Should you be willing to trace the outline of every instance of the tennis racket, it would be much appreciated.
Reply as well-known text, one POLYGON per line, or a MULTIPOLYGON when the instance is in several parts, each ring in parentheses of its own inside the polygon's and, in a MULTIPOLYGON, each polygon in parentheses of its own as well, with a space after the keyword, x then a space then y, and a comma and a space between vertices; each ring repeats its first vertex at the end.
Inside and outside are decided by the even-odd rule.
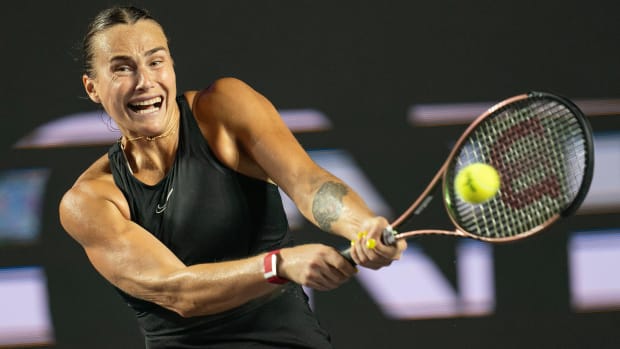
MULTIPOLYGON (((575 212, 585 198, 592 179, 594 158, 591 127, 579 108, 568 99, 545 92, 533 92, 509 98, 493 106, 473 121, 456 143, 447 159, 427 187, 411 206, 383 231, 382 240, 385 245, 394 245, 396 241, 420 235, 437 234, 472 238, 489 242, 507 242, 525 238, 544 230, 561 218, 575 212), (457 195, 454 185, 456 176, 463 167, 474 163, 484 163, 493 166, 500 175, 500 188, 496 195, 481 204, 468 203, 457 195), (413 215, 420 214, 432 198, 431 194, 440 184, 447 213, 455 228, 451 230, 426 229, 402 232, 396 230, 413 215)), ((340 252, 351 262, 350 248, 340 252)))

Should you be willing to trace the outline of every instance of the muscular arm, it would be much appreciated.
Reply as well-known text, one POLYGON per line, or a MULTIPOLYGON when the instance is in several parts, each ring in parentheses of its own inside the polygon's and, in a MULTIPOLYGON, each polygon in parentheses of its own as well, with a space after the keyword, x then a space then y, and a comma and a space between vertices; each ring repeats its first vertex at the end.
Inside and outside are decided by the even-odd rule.
MULTIPOLYGON (((229 78, 218 81, 208 89, 198 94, 194 103, 194 110, 200 124, 208 124, 207 137, 221 160, 230 167, 254 176, 273 180, 289 195, 304 216, 323 230, 339 235, 349 240, 355 240, 359 232, 367 232, 369 237, 380 241, 380 235, 387 222, 384 218, 376 216, 354 190, 314 162, 297 141, 280 117, 274 106, 264 97, 239 80, 229 78)), ((351 252, 356 263, 375 268, 388 264, 393 259, 398 258, 405 245, 403 241, 396 249, 379 244, 376 250, 357 248, 351 252)))
POLYGON ((60 218, 63 226, 69 234, 81 244, 94 267, 111 283, 132 296, 153 302, 185 316, 212 314, 238 306, 250 300, 273 290, 275 286, 265 282, 262 276, 262 255, 236 261, 186 266, 168 249, 148 232, 128 219, 126 204, 120 197, 118 189, 105 181, 95 179, 81 181, 64 196, 60 205, 60 218))
POLYGON ((344 208, 343 199, 350 191, 348 187, 341 183, 333 181, 329 181, 323 183, 316 192, 312 202, 312 215, 321 229, 325 231, 332 231, 332 224, 336 222, 341 218, 344 208))
POLYGON ((342 181, 317 165, 307 154, 284 123, 273 105, 264 97, 239 80, 228 78, 219 81, 197 95, 194 105, 194 110, 201 124, 208 124, 207 137, 218 156, 225 164, 241 172, 255 176, 273 180, 289 195, 303 215, 323 230, 352 239, 364 228, 365 221, 371 219, 375 216, 360 197, 342 181))
MULTIPOLYGON (((267 283, 263 276, 263 254, 239 260, 185 266, 170 250, 151 234, 130 220, 129 207, 123 195, 115 185, 108 170, 109 164, 105 157, 95 163, 62 198, 59 209, 61 223, 65 229, 84 249, 89 259, 98 272, 114 285, 132 296, 152 302, 185 316, 208 315, 231 309, 275 290, 277 286, 267 283)), ((323 245, 313 244, 282 249, 281 255, 287 262, 280 275, 294 282, 319 290, 328 290, 337 287, 354 273, 354 269, 334 255, 333 249, 323 245)))

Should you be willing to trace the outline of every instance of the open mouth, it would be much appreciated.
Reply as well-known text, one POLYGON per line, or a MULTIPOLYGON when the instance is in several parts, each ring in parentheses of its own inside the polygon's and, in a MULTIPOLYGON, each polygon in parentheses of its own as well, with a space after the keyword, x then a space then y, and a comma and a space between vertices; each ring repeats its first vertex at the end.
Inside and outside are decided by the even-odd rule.
POLYGON ((144 114, 153 112, 158 111, 161 107, 163 100, 161 96, 157 96, 148 100, 128 104, 129 108, 136 113, 140 114, 144 114))

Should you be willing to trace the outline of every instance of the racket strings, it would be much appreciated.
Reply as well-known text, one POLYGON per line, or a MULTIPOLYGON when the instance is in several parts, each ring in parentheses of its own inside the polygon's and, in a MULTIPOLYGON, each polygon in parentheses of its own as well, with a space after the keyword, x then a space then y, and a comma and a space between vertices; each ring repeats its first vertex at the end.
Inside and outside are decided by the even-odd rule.
POLYGON ((505 238, 519 235, 535 230, 563 211, 574 199, 579 192, 584 175, 587 155, 584 131, 572 110, 555 100, 544 98, 528 98, 522 101, 510 104, 491 113, 474 130, 454 158, 446 174, 446 193, 451 216, 462 229, 483 238, 505 238), (457 196, 452 185, 455 176, 461 168, 475 162, 489 163, 499 171, 501 180, 500 190, 496 196, 485 203, 476 205, 465 202, 457 196))

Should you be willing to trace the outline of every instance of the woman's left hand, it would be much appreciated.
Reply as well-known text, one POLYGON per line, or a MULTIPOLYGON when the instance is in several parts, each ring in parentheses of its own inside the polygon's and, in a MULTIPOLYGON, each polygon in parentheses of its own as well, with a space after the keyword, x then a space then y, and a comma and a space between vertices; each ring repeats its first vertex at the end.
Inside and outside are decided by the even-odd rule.
POLYGON ((355 263, 361 266, 376 270, 389 265, 394 261, 399 259, 402 253, 406 249, 407 245, 406 240, 400 240, 393 246, 387 245, 383 243, 382 238, 383 231, 389 226, 388 221, 382 217, 375 217, 366 221, 363 225, 363 229, 357 235, 355 239, 351 241, 351 256, 355 263))

